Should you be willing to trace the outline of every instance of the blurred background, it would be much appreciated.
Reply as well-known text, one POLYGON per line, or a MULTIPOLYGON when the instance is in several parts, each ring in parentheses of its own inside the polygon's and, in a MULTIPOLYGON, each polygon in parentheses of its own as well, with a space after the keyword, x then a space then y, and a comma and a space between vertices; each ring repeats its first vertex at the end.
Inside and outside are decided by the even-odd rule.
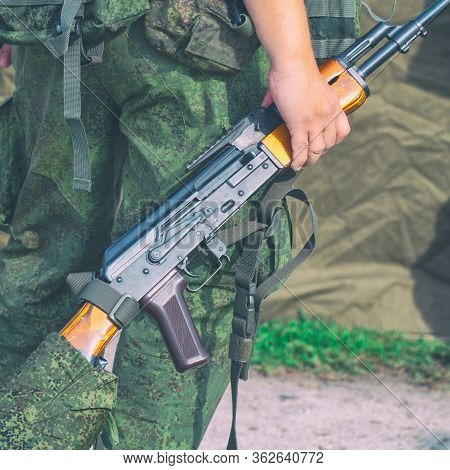
MULTIPOLYGON (((312 199, 319 218, 318 249, 311 259, 289 279, 286 286, 267 300, 265 311, 266 318, 282 315, 290 318, 296 316, 300 307, 322 318, 348 327, 361 326, 391 330, 400 330, 413 335, 431 335, 448 339, 450 335, 450 26, 450 15, 447 11, 430 28, 429 37, 416 41, 408 55, 398 58, 370 82, 372 95, 366 105, 351 117, 352 133, 345 143, 328 153, 317 166, 306 171, 299 182, 312 199)), ((399 0, 393 22, 402 23, 416 15, 433 1, 413 0, 399 0)), ((370 0, 369 4, 380 16, 389 17, 392 6, 392 1, 370 0)), ((363 33, 371 28, 374 23, 363 7, 362 22, 363 33)), ((301 224, 293 222, 301 236, 301 224)))

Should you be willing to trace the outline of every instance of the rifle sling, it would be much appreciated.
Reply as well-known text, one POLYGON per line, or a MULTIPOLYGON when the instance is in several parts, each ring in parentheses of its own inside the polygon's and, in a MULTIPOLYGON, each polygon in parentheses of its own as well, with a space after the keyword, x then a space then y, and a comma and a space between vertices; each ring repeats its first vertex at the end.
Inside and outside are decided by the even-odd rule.
POLYGON ((75 273, 68 276, 67 281, 72 290, 79 299, 89 302, 95 305, 107 314, 115 325, 120 329, 126 328, 134 319, 140 311, 139 302, 130 296, 121 294, 108 284, 98 279, 93 278, 93 273, 75 273))
POLYGON ((305 193, 301 190, 291 188, 299 175, 292 171, 288 171, 279 176, 272 185, 261 202, 261 218, 264 229, 248 235, 236 274, 236 293, 229 353, 231 361, 232 423, 227 448, 229 450, 238 450, 236 425, 237 419, 238 391, 239 380, 247 380, 257 334, 262 318, 261 304, 265 297, 275 289, 280 283, 284 282, 291 273, 311 255, 315 248, 317 227, 317 217, 305 193), (275 234, 279 211, 276 206, 284 197, 291 197, 304 203, 309 207, 312 224, 312 235, 297 255, 288 263, 258 285, 258 275, 264 244, 275 234))

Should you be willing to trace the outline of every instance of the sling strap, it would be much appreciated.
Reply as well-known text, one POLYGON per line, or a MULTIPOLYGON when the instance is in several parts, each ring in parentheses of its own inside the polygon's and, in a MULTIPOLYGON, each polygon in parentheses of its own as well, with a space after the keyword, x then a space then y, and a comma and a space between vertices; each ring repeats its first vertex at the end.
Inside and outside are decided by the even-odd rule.
POLYGON ((294 269, 304 262, 313 253, 316 243, 317 217, 305 193, 301 190, 292 187, 299 175, 293 171, 289 170, 276 179, 262 200, 260 208, 260 223, 262 228, 253 232, 247 237, 236 275, 236 293, 229 349, 229 356, 231 360, 232 421, 227 450, 238 450, 237 429, 236 431, 239 380, 247 380, 257 334, 262 318, 262 310, 261 305, 264 298, 283 282, 287 279, 294 269), (312 224, 312 234, 300 252, 288 263, 262 282, 258 282, 262 251, 265 245, 274 235, 278 229, 281 221, 282 210, 279 206, 279 201, 286 197, 291 197, 306 204, 309 208, 312 224))
POLYGON ((128 294, 123 295, 118 292, 108 284, 100 280, 93 277, 93 273, 75 273, 69 275, 66 282, 80 300, 89 302, 95 305, 103 311, 107 313, 113 323, 120 329, 126 328, 136 317, 140 311, 139 302, 128 294))
POLYGON ((0 4, 7 7, 49 5, 62 5, 60 16, 56 28, 56 35, 42 43, 57 60, 63 58, 64 62, 63 87, 64 85, 64 117, 68 126, 72 142, 74 158, 74 164, 73 189, 91 192, 91 182, 88 141, 85 129, 81 119, 81 65, 94 64, 100 63, 103 52, 103 44, 101 43, 90 49, 84 50, 82 40, 82 23, 84 16, 84 4, 92 2, 92 0, 0 0, 0 4))

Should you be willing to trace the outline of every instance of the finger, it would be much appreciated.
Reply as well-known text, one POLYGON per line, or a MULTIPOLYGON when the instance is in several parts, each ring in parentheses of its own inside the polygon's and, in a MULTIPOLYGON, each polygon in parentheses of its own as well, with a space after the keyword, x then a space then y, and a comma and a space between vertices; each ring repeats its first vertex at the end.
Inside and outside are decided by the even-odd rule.
POLYGON ((274 100, 273 99, 270 91, 268 91, 265 96, 262 102, 261 106, 266 108, 273 104, 274 100))
POLYGON ((336 120, 336 132, 337 136, 336 141, 336 145, 340 143, 350 134, 351 130, 351 126, 350 126, 348 118, 344 112, 340 113, 336 120))
POLYGON ((330 149, 336 145, 337 137, 337 132, 336 123, 337 122, 333 121, 324 129, 323 134, 325 145, 326 150, 330 149))
POLYGON ((308 156, 308 146, 309 148, 308 139, 308 133, 303 133, 299 135, 294 134, 291 139, 292 144, 293 156, 293 161, 291 167, 296 171, 300 170, 305 164, 307 160, 308 156))
POLYGON ((326 151, 326 146, 324 137, 324 133, 321 131, 317 131, 309 134, 310 138, 308 152, 308 156, 306 166, 311 166, 315 164, 319 159, 326 151))

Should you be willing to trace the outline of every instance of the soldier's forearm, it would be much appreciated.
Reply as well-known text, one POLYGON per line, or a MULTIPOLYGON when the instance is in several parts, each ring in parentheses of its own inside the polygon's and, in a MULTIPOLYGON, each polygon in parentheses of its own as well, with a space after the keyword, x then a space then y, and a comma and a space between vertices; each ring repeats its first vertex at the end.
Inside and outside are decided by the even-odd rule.
POLYGON ((255 25, 259 39, 270 58, 273 67, 283 69, 289 67, 300 62, 305 67, 309 65, 315 67, 315 63, 305 5, 303 0, 244 0, 247 9, 255 25))

